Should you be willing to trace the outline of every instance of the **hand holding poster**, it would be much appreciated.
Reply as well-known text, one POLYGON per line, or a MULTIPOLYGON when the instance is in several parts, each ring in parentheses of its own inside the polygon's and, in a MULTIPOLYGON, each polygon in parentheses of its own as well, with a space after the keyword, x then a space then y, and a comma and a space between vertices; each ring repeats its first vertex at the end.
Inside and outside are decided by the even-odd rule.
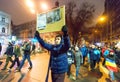
POLYGON ((61 6, 61 7, 56 8, 49 11, 45 13, 43 13, 37 14, 37 28, 36 26, 37 31, 39 31, 41 33, 50 32, 61 31, 62 26, 66 25, 65 24, 65 6, 61 6))

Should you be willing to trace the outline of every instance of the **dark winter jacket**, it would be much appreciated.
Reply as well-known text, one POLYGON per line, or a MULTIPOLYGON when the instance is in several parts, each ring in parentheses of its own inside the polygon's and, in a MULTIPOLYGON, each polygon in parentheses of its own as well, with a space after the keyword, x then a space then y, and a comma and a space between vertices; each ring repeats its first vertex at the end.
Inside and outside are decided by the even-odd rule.
POLYGON ((15 45, 14 50, 14 52, 13 52, 15 56, 16 57, 20 57, 20 53, 21 55, 20 51, 20 47, 16 47, 15 45))
POLYGON ((30 55, 31 51, 30 52, 31 48, 31 47, 29 43, 25 43, 24 45, 23 52, 24 50, 24 55, 30 55))
POLYGON ((53 73, 55 73, 59 74, 67 72, 68 67, 67 54, 66 53, 70 46, 70 41, 68 36, 67 36, 63 37, 63 38, 60 44, 58 45, 52 45, 44 42, 41 38, 42 37, 37 37, 38 40, 41 45, 52 53, 49 54, 51 55, 50 60, 50 66, 53 73))
POLYGON ((89 52, 90 58, 90 60, 95 60, 99 61, 100 57, 100 51, 98 49, 94 48, 95 49, 91 49, 89 52))
POLYGON ((120 49, 116 49, 115 52, 116 55, 119 60, 120 58, 120 49))
POLYGON ((83 56, 87 56, 88 50, 86 46, 84 46, 80 48, 80 52, 81 51, 83 56))
POLYGON ((13 46, 12 45, 8 45, 8 46, 5 53, 7 56, 12 56, 13 54, 13 46))

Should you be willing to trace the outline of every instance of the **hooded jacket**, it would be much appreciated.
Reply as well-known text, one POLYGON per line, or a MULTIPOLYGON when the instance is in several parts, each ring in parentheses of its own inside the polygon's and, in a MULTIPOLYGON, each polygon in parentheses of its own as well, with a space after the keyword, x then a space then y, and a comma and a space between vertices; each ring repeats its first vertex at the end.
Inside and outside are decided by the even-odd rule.
POLYGON ((9 44, 6 50, 5 54, 7 54, 7 56, 12 56, 13 54, 13 48, 12 44, 9 44))
POLYGON ((66 53, 70 47, 70 41, 68 36, 64 36, 62 39, 60 44, 58 45, 54 45, 46 43, 45 43, 43 39, 40 39, 42 38, 37 36, 37 38, 39 42, 41 45, 42 46, 48 50, 50 51, 50 66, 53 73, 57 73, 58 74, 67 72, 68 67, 67 54, 66 53))
POLYGON ((100 57, 100 51, 98 49, 94 48, 89 51, 90 59, 91 60, 95 60, 99 61, 100 57))
POLYGON ((81 47, 80 50, 81 51, 83 56, 87 56, 88 50, 86 46, 85 45, 81 47))

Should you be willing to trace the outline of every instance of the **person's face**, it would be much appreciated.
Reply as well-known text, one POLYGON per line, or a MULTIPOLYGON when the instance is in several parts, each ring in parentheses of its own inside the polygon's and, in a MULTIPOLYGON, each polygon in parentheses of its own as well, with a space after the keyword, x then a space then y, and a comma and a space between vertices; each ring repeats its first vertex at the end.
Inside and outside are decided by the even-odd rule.
POLYGON ((75 51, 78 51, 79 49, 76 45, 75 47, 75 51))
POLYGON ((56 45, 60 44, 61 40, 61 37, 56 37, 55 40, 55 44, 58 44, 56 45))

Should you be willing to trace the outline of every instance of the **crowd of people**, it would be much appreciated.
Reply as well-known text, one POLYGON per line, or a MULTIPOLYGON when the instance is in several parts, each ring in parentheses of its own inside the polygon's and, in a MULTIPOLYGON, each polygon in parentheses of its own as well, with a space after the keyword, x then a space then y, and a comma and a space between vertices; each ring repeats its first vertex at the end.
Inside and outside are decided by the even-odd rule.
POLYGON ((19 71, 21 71, 21 69, 24 64, 26 59, 27 59, 30 65, 31 66, 27 69, 31 69, 32 67, 32 63, 30 58, 31 52, 32 54, 36 52, 34 51, 35 49, 35 45, 33 44, 28 40, 25 41, 24 41, 22 45, 18 44, 14 44, 13 42, 9 42, 8 45, 8 46, 4 54, 5 56, 6 54, 6 59, 5 64, 3 68, 0 70, 4 70, 8 69, 8 71, 12 71, 11 70, 15 64, 16 62, 17 64, 17 68, 14 70, 19 71), (11 63, 12 64, 8 67, 7 67, 10 61, 11 63), (22 55, 22 59, 20 63, 20 59, 19 59, 22 55))
MULTIPOLYGON (((72 66, 70 65, 74 64, 76 68, 76 80, 78 77, 78 73, 79 71, 77 70, 80 70, 80 66, 83 65, 84 67, 85 63, 86 61, 89 66, 89 69, 87 70, 92 71, 94 71, 96 69, 101 69, 99 68, 100 66, 100 62, 102 62, 102 66, 103 66, 110 71, 109 72, 109 73, 111 81, 115 82, 113 81, 115 81, 115 77, 114 73, 119 71, 118 67, 119 69, 120 67, 120 45, 114 45, 110 46, 107 42, 104 46, 101 46, 101 47, 94 44, 85 45, 87 44, 77 45, 71 46, 71 48, 67 51, 68 59, 68 63, 70 60, 69 66, 72 66)), ((68 69, 68 76, 70 76, 70 67, 68 69)))
MULTIPOLYGON (((92 71, 99 67, 99 62, 102 62, 102 65, 109 70, 110 78, 113 82, 116 80, 114 74, 114 72, 119 72, 118 67, 120 67, 120 45, 114 45, 110 46, 109 44, 105 44, 105 45, 101 47, 96 45, 93 43, 86 45, 84 41, 82 44, 77 44, 72 45, 67 31, 67 27, 65 26, 63 26, 62 29, 63 35, 57 35, 55 38, 55 44, 52 44, 48 43, 42 39, 39 32, 37 31, 36 30, 35 36, 38 41, 41 45, 43 47, 48 50, 50 55, 50 59, 47 73, 46 77, 46 81, 44 82, 48 82, 49 69, 50 71, 51 69, 52 82, 64 82, 65 76, 65 74, 66 72, 69 78, 71 75, 71 65, 74 64, 76 69, 75 76, 77 80, 79 77, 79 71, 82 64, 84 66, 86 62, 88 63, 90 68, 89 71, 92 71), (87 58, 87 62, 86 60, 87 58), (102 60, 104 61, 101 61, 102 60)), ((7 55, 6 60, 5 66, 4 66, 2 70, 6 70, 9 62, 11 62, 12 63, 9 68, 9 72, 15 64, 15 62, 17 62, 17 66, 16 71, 20 72, 24 64, 26 59, 28 60, 30 67, 27 69, 32 69, 33 65, 32 66, 32 62, 30 58, 30 53, 35 54, 35 45, 31 44, 31 42, 27 41, 26 40, 22 46, 18 45, 18 44, 13 45, 10 41, 9 43, 5 53, 7 55), (21 56, 21 55, 22 54, 23 57, 21 61, 20 63, 19 57, 21 56), (20 52, 22 48, 23 53, 20 52), (14 55, 14 61, 12 58, 14 55), (23 47, 21 48, 19 47, 23 47)))

